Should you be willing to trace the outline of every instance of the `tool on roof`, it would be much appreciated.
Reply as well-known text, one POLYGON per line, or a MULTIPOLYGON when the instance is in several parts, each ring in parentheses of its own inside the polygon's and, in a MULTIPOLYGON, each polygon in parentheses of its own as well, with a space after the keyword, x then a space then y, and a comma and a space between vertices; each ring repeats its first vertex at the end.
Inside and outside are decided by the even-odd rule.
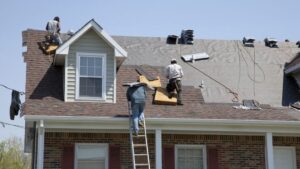
POLYGON ((255 39, 251 37, 244 37, 242 41, 244 46, 247 47, 254 47, 254 43, 255 39))
POLYGON ((266 38, 264 39, 265 45, 266 46, 267 46, 271 48, 278 48, 277 41, 275 38, 266 38))

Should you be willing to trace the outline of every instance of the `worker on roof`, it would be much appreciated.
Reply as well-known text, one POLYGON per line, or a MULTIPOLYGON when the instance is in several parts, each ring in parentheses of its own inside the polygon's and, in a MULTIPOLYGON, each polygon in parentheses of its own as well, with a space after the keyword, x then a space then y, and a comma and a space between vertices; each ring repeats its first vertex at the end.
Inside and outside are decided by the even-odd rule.
POLYGON ((62 41, 60 37, 60 19, 57 15, 53 20, 48 21, 47 26, 46 24, 46 29, 49 35, 52 42, 58 45, 61 45, 62 43, 62 41))
POLYGON ((137 136, 139 131, 139 127, 144 127, 144 112, 146 100, 147 93, 146 92, 146 87, 153 89, 152 87, 144 83, 136 82, 131 84, 133 84, 134 85, 130 85, 128 89, 126 94, 129 105, 131 109, 132 119, 132 129, 134 133, 135 136, 137 136))
POLYGON ((177 94, 177 105, 183 105, 181 95, 182 89, 181 78, 184 76, 183 71, 181 66, 177 64, 177 60, 176 59, 172 59, 171 62, 171 64, 166 67, 166 79, 167 77, 169 81, 166 88, 169 94, 169 98, 173 97, 174 95, 174 90, 176 90, 177 94))

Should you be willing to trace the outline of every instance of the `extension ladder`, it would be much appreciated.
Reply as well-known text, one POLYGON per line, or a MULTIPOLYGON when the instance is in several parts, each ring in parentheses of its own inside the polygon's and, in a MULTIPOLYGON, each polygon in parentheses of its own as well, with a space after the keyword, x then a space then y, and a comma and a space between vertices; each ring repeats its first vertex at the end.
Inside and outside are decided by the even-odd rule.
POLYGON ((144 168, 146 169, 150 169, 150 163, 147 138, 146 128, 145 117, 143 123, 144 123, 144 127, 138 127, 140 128, 138 136, 135 136, 133 133, 132 129, 133 125, 132 120, 132 115, 131 106, 128 102, 129 116, 129 125, 130 137, 131 149, 132 155, 133 169, 140 169, 144 168))

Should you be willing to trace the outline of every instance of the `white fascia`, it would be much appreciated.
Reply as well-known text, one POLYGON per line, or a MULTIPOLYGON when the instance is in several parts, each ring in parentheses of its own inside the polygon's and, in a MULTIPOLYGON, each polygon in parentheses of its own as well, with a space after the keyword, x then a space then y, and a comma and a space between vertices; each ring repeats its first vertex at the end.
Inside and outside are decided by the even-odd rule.
MULTIPOLYGON (((165 132, 165 131, 172 132, 216 132, 216 133, 223 132, 246 133, 264 133, 268 132, 285 135, 291 135, 295 134, 300 135, 300 121, 287 121, 265 120, 239 120, 217 119, 198 119, 176 118, 146 118, 147 122, 147 129, 152 130, 160 129, 165 132)), ((25 115, 24 118, 26 122, 44 120, 45 128, 60 129, 58 128, 73 129, 102 129, 123 130, 128 128, 128 118, 99 117, 91 116, 53 116, 31 115, 25 115)))

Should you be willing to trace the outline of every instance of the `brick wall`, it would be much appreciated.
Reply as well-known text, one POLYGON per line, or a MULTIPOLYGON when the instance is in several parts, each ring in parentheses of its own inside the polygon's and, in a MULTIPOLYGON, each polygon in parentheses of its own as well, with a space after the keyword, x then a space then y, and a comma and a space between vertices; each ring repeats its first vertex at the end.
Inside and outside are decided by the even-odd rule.
MULTIPOLYGON (((264 145, 265 141, 263 136, 241 136, 209 135, 183 135, 165 134, 162 136, 163 146, 167 145, 182 144, 199 144, 206 145, 207 149, 212 148, 217 149, 219 169, 265 169, 264 145)), ((64 146, 76 143, 107 143, 121 146, 120 147, 121 157, 121 169, 132 169, 131 154, 129 139, 129 135, 125 133, 121 134, 113 133, 114 134, 102 133, 45 133, 45 154, 44 169, 61 169, 61 163, 62 151, 64 146)), ((297 163, 298 169, 300 169, 300 137, 274 137, 274 146, 293 146, 297 147, 297 163)), ((149 134, 148 139, 149 149, 150 153, 151 167, 153 169, 155 168, 155 138, 153 134, 149 134)))
MULTIPOLYGON (((45 149, 44 158, 45 156, 44 165, 44 169, 61 169, 61 160, 64 146, 71 145, 75 143, 107 143, 116 145, 120 146, 121 156, 121 169, 132 169, 131 153, 130 146, 129 138, 129 134, 119 134, 97 133, 51 133, 45 133, 45 149)), ((149 134, 148 138, 148 142, 151 155, 150 156, 151 161, 151 165, 153 169, 155 168, 154 143, 154 134, 149 134)))

